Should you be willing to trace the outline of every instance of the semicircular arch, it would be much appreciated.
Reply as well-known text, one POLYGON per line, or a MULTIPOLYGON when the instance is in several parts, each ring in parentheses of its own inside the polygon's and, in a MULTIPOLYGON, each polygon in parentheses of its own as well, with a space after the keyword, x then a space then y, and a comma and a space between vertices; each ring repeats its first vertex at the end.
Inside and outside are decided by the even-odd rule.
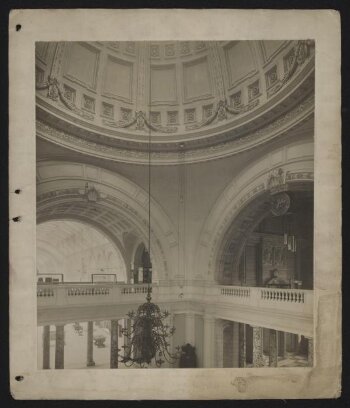
MULTIPOLYGON (((38 163, 37 170, 37 219, 38 223, 53 219, 67 219, 78 220, 90 224, 104 233, 113 241, 125 259, 127 266, 130 259, 130 255, 124 245, 124 237, 128 234, 136 235, 141 241, 148 242, 148 194, 140 187, 124 177, 101 168, 81 163, 44 161, 38 163), (92 202, 87 201, 85 186, 88 182, 88 189, 93 188, 97 193, 97 199, 92 202)), ((151 199, 151 253, 154 266, 154 277, 160 279, 168 279, 171 275, 171 267, 175 254, 173 248, 177 241, 177 236, 171 221, 158 203, 151 199)))
POLYGON ((222 266, 220 257, 227 247, 227 238, 234 231, 238 232, 243 243, 245 238, 266 215, 269 210, 267 203, 270 192, 268 183, 270 175, 279 168, 283 170, 284 183, 288 189, 310 188, 305 185, 313 186, 314 173, 313 160, 313 142, 306 140, 293 143, 273 151, 245 167, 229 184, 218 198, 203 226, 198 242, 195 259, 200 261, 192 266, 196 269, 197 275, 208 281, 213 281, 218 278, 222 266))

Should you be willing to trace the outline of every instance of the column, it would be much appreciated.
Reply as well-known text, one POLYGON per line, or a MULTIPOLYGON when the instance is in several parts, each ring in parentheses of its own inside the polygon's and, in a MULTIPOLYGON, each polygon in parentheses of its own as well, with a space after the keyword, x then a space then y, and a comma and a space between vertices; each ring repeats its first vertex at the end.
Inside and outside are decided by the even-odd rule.
POLYGON ((195 344, 195 315, 192 313, 187 313, 189 314, 185 314, 185 342, 191 344, 193 347, 195 344))
POLYGON ((270 328, 269 333, 269 366, 272 367, 277 367, 278 363, 278 344, 277 331, 270 328))
POLYGON ((263 353, 263 331, 261 327, 257 327, 253 326, 253 366, 256 367, 260 367, 264 366, 263 353))
POLYGON ((278 342, 278 355, 283 358, 287 357, 286 356, 286 333, 284 332, 278 332, 278 337, 279 335, 278 342))
POLYGON ((118 368, 118 320, 111 320, 111 337, 110 358, 110 368, 118 368))
POLYGON ((239 367, 239 323, 235 322, 232 322, 233 328, 233 363, 232 367, 239 367))
POLYGON ((64 367, 64 325, 56 325, 56 329, 55 360, 55 369, 63 369, 64 367))
MULTIPOLYGON (((168 346, 168 351, 170 355, 174 355, 175 354, 174 349, 174 342, 173 335, 169 335, 169 336, 166 340, 169 345, 168 346)), ((165 358, 165 362, 163 366, 165 368, 173 368, 178 367, 179 361, 176 359, 172 360, 172 358, 169 363, 165 358)), ((169 330, 171 329, 170 328, 174 327, 174 316, 170 310, 169 311, 169 316, 166 318, 165 323, 169 326, 169 330)))
POLYGON ((187 184, 187 172, 185 160, 185 153, 182 149, 178 153, 178 187, 178 214, 177 212, 178 220, 178 252, 177 256, 178 262, 178 269, 175 278, 179 279, 183 279, 186 275, 186 252, 187 248, 186 241, 187 236, 186 213, 187 184))
POLYGON ((43 369, 50 369, 50 326, 48 325, 43 327, 43 369))
POLYGON ((309 337, 307 338, 308 342, 308 366, 313 367, 314 365, 314 342, 313 338, 309 337))
POLYGON ((215 319, 211 316, 204 316, 203 320, 204 322, 204 336, 203 343, 204 341, 203 349, 204 353, 203 354, 203 364, 204 368, 209 368, 214 367, 214 329, 215 319))
POLYGON ((239 323, 239 367, 244 368, 242 367, 246 367, 246 325, 243 323, 239 323))
MULTIPOLYGON (((174 335, 171 335, 168 341, 170 345, 169 346, 169 352, 172 354, 174 354, 174 335)), ((169 316, 168 317, 168 324, 170 328, 174 327, 174 317, 173 313, 170 312, 169 316)))
POLYGON ((87 332, 87 367, 95 366, 95 363, 93 359, 93 321, 88 321, 87 332))

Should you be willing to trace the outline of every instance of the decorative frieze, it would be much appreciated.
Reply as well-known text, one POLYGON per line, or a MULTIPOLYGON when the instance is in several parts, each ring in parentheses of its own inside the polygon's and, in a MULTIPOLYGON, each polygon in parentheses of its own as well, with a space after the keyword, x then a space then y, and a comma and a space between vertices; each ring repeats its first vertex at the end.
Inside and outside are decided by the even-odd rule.
POLYGON ((180 42, 180 53, 183 55, 189 54, 190 52, 190 46, 188 41, 184 41, 186 42, 180 42))
MULTIPOLYGON (((237 115, 241 113, 247 112, 252 109, 256 107, 259 103, 259 99, 257 99, 248 105, 237 108, 233 108, 229 106, 225 100, 221 100, 218 102, 215 110, 210 117, 206 118, 200 122, 186 126, 186 130, 193 130, 201 128, 207 126, 211 124, 216 120, 218 122, 228 119, 228 114, 233 115, 237 115)), ((185 120, 185 124, 190 122, 188 121, 185 120)), ((186 115, 186 110, 185 113, 186 115)))
MULTIPOLYGON (((177 128, 168 126, 164 127, 159 124, 153 123, 146 117, 146 113, 142 111, 136 111, 134 117, 131 116, 131 110, 127 110, 130 111, 126 113, 127 109, 121 108, 122 120, 117 122, 105 120, 103 120, 103 124, 111 127, 120 128, 130 128, 141 131, 148 131, 148 129, 158 132, 169 133, 173 133, 177 131, 177 128)), ((160 112, 156 112, 159 116, 159 123, 160 121, 160 112)))
POLYGON ((130 41, 126 42, 125 48, 125 52, 129 53, 130 54, 135 55, 136 46, 135 42, 131 42, 130 41))
POLYGON ((174 44, 166 44, 165 47, 165 56, 167 57, 171 57, 175 56, 175 48, 174 44))
POLYGON ((185 112, 185 123, 191 123, 196 121, 196 109, 194 108, 190 108, 192 109, 186 109, 185 112))
POLYGON ((241 107, 242 103, 242 93, 243 92, 239 91, 230 96, 231 106, 232 107, 236 109, 241 107))
POLYGON ((150 47, 150 54, 151 58, 159 58, 160 56, 160 49, 159 45, 155 45, 153 43, 150 47))
POLYGON ((283 169, 284 168, 277 168, 279 169, 274 169, 268 174, 267 185, 266 187, 273 193, 274 192, 278 192, 282 189, 286 182, 286 174, 283 169))
POLYGON ((95 111, 95 99, 90 97, 86 95, 83 95, 82 103, 82 107, 90 112, 94 113, 95 111))
POLYGON ((102 115, 109 118, 113 118, 114 116, 114 106, 110 104, 103 102, 102 105, 102 115))
POLYGON ((161 113, 159 112, 150 112, 150 121, 152 124, 159 125, 161 124, 161 113))
POLYGON ((269 70, 265 75, 266 80, 266 84, 267 88, 269 88, 275 84, 278 80, 277 70, 277 66, 275 66, 269 70))
MULTIPOLYGON (((73 101, 72 101, 65 96, 65 89, 62 88, 57 78, 48 75, 47 81, 40 83, 36 84, 36 90, 47 90, 47 97, 52 100, 56 102, 61 102, 64 107, 72 111, 76 114, 84 118, 84 119, 93 120, 95 115, 88 113, 83 110, 78 108, 73 101)), ((67 95, 73 98, 72 93, 67 95)))
POLYGON ((203 119, 207 119, 211 117, 213 114, 213 104, 211 104, 209 105, 203 106, 203 119))
POLYGON ((248 97, 249 103, 260 96, 260 88, 259 79, 252 84, 248 86, 248 97))
POLYGON ((199 50, 198 51, 202 50, 206 48, 205 43, 204 41, 197 41, 193 44, 195 44, 195 50, 199 50))
POLYGON ((121 117, 121 121, 126 122, 127 122, 131 121, 132 117, 132 111, 131 109, 121 108, 120 111, 121 117))
POLYGON ((167 124, 170 125, 174 125, 178 124, 178 112, 176 111, 171 111, 167 112, 167 124))
POLYGON ((118 41, 115 41, 111 42, 107 42, 107 45, 112 48, 119 51, 120 47, 120 43, 118 41))
POLYGON ((267 96, 270 97, 280 90, 294 75, 305 63, 310 58, 311 54, 311 48, 314 47, 314 41, 310 40, 301 40, 296 43, 295 48, 292 48, 284 58, 284 67, 285 73, 282 79, 268 89, 267 96))
MULTIPOLYGON (((196 158, 206 157, 214 154, 219 157, 221 152, 226 155, 229 150, 233 152, 238 151, 242 151, 245 147, 264 140, 269 140, 276 135, 280 135, 284 128, 289 125, 311 115, 314 105, 314 98, 311 96, 293 109, 270 124, 254 132, 250 132, 240 137, 237 136, 226 141, 222 141, 212 146, 206 147, 200 147, 200 141, 194 141, 186 150, 186 159, 191 160, 196 160, 196 158)), ((37 118, 37 130, 44 138, 49 140, 53 139, 57 142, 78 150, 82 149, 107 155, 107 157, 115 158, 118 157, 132 161, 147 161, 147 155, 144 151, 137 149, 137 143, 130 141, 124 141, 125 148, 111 145, 109 137, 95 132, 90 134, 94 140, 93 142, 87 138, 82 138, 71 133, 64 132, 46 124, 37 118)), ((168 160, 177 162, 178 158, 178 147, 175 152, 171 150, 175 143, 163 144, 164 150, 152 152, 152 160, 168 160)), ((297 175, 287 174, 286 181, 291 182, 298 181, 301 176, 305 181, 313 180, 313 172, 303 172, 297 175)), ((105 119, 101 122, 110 127, 121 128, 120 123, 127 128, 130 123, 125 125, 124 121, 118 122, 105 119)), ((69 108, 79 115, 85 117, 85 115, 92 115, 85 111, 81 112, 75 111, 73 106, 67 101, 69 108)), ((165 133, 172 133, 177 131, 176 127, 169 126, 162 128, 165 133)), ((37 87, 37 89, 49 89, 45 82, 43 88, 37 87)), ((153 125, 154 128, 158 130, 157 126, 153 125)), ((263 184, 263 190, 266 186, 263 184)))
POLYGON ((289 72, 293 66, 295 59, 296 48, 294 46, 283 59, 284 65, 284 70, 285 72, 289 72))
POLYGON ((64 96, 66 99, 67 100, 74 104, 75 102, 76 97, 76 93, 75 89, 72 88, 67 85, 64 84, 63 88, 64 92, 64 96))

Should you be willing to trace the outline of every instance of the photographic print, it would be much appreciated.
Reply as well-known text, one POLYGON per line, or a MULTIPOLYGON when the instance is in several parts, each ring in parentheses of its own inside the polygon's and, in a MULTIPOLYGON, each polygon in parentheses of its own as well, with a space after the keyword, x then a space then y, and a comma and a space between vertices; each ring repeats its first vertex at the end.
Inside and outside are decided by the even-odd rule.
MULTIPOLYGON (((320 223, 317 217, 315 153, 320 147, 316 134, 316 90, 318 43, 317 34, 268 36, 258 33, 251 39, 232 34, 223 38, 194 37, 134 38, 103 37, 103 31, 96 38, 83 36, 53 39, 34 38, 33 55, 32 134, 35 187, 33 219, 35 267, 32 297, 36 293, 31 330, 34 371, 41 378, 74 382, 79 373, 97 378, 134 378, 142 383, 140 394, 130 393, 126 398, 169 398, 153 387, 144 394, 145 378, 170 378, 202 375, 208 382, 217 371, 222 379, 229 373, 231 393, 222 389, 222 398, 275 397, 279 392, 294 395, 289 381, 303 381, 322 359, 317 326, 320 316, 320 293, 317 288, 322 275, 315 262, 315 241, 320 223), (270 382, 265 395, 251 384, 250 374, 270 382), (65 380, 59 372, 68 372, 65 380), (275 385, 284 378, 283 386, 275 385)), ((102 392, 103 386, 97 392, 61 387, 58 382, 59 397, 89 398, 102 392)), ((220 386, 216 392, 211 388, 203 398, 220 397, 220 386)), ((198 395, 199 389, 189 390, 178 398, 198 395)))
POLYGON ((45 282, 38 281, 38 366, 42 368, 72 368, 181 367, 286 367, 313 366, 313 167, 315 43, 311 40, 260 41, 86 42, 36 42, 37 218, 37 274, 46 273, 45 282), (56 274, 64 274, 62 283, 55 280, 56 274), (50 339, 50 333, 56 333, 54 345, 50 339))

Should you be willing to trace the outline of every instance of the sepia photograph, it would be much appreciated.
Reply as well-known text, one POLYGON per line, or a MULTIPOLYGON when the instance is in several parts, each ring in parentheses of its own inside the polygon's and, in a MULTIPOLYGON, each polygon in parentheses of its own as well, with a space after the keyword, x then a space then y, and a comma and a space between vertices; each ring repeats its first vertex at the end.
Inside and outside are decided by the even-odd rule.
POLYGON ((304 367, 313 365, 313 272, 314 108, 315 42, 310 39, 301 40, 129 42, 37 42, 35 50, 37 181, 37 222, 36 235, 37 257, 38 369, 147 367, 151 368, 304 367))
POLYGON ((341 391, 341 310, 340 47, 339 15, 334 11, 202 10, 17 10, 10 14, 10 168, 10 291, 10 385, 14 399, 57 399, 172 400, 337 398, 341 391))

